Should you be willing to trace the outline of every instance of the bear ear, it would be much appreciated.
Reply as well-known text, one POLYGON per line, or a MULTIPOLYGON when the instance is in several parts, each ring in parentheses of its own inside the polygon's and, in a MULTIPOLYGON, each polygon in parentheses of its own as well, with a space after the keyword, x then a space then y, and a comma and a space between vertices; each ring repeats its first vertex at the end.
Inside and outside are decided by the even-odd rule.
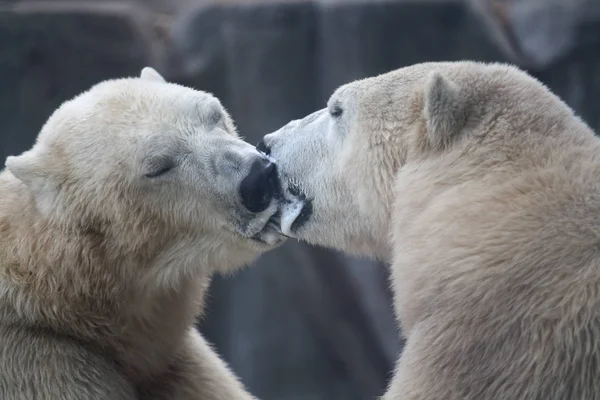
POLYGON ((8 156, 5 163, 6 168, 18 179, 19 179, 29 187, 36 185, 36 181, 45 179, 45 174, 43 168, 40 168, 37 157, 33 150, 29 150, 18 156, 8 156))
POLYGON ((466 122, 466 108, 465 101, 458 86, 438 72, 433 72, 427 79, 425 87, 424 100, 424 112, 427 125, 428 136, 432 146, 437 148, 444 147, 452 137, 458 134, 464 126, 466 122))
POLYGON ((154 69, 150 67, 144 67, 141 72, 140 77, 141 79, 151 81, 166 83, 166 80, 154 69))
POLYGON ((34 197, 38 206, 42 212, 47 213, 53 207, 57 193, 47 169, 42 165, 40 156, 32 149, 18 156, 10 156, 6 158, 5 166, 13 175, 27 186, 34 197))

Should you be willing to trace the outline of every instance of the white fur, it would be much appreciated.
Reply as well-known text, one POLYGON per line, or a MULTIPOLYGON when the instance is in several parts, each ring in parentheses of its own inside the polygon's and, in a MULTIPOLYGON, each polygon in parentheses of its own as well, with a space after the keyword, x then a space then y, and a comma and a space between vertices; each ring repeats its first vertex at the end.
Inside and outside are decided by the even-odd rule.
POLYGON ((105 81, 60 106, 47 121, 31 151, 7 158, 6 169, 0 175, 0 342, 11 345, 0 346, 0 398, 13 400, 78 399, 224 400, 253 399, 194 328, 212 273, 229 272, 250 262, 262 252, 280 243, 282 238, 264 225, 277 209, 275 201, 262 213, 252 214, 242 206, 238 189, 253 161, 263 156, 252 146, 239 139, 229 116, 213 95, 168 83, 152 68, 145 68, 138 78, 105 81), (161 176, 149 176, 163 170, 161 176))
POLYGON ((330 97, 329 111, 343 109, 343 113, 335 118, 327 109, 293 122, 263 139, 272 156, 278 160, 283 184, 297 186, 314 204, 314 215, 293 234, 312 243, 377 257, 391 263, 397 316, 407 342, 385 400, 600 399, 600 256, 597 249, 600 238, 600 141, 572 110, 535 79, 516 68, 504 65, 460 62, 420 64, 342 86, 330 97))

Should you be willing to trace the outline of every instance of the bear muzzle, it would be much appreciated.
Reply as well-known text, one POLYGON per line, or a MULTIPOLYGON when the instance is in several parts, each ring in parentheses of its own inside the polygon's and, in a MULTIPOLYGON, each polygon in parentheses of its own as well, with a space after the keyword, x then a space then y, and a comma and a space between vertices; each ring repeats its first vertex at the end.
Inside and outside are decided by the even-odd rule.
POLYGON ((281 196, 281 187, 278 177, 277 166, 274 161, 261 155, 252 164, 248 175, 242 180, 239 188, 239 192, 243 206, 252 213, 260 213, 266 210, 269 206, 273 199, 281 196))

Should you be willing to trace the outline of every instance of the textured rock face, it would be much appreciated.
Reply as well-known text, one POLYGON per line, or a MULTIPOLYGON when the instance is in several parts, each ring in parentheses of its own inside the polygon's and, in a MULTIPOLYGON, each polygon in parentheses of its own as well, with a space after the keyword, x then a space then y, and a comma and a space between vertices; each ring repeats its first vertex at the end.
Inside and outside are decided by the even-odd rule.
MULTIPOLYGON (((282 1, 220 0, 133 0, 123 1, 61 0, 0 2, 0 159, 30 147, 42 124, 57 105, 102 79, 138 74, 143 65, 153 65, 169 79, 215 93, 220 98, 236 120, 241 133, 252 143, 286 122, 323 106, 333 89, 345 82, 422 61, 470 59, 490 61, 510 60, 525 66, 569 103, 596 130, 600 129, 600 54, 598 50, 598 0, 553 1, 539 0, 475 0, 381 1, 359 0, 282 1), (557 39, 556 32, 570 32, 557 39)), ((217 278, 212 288, 208 312, 200 327, 255 395, 266 400, 354 400, 371 399, 382 393, 401 345, 395 327, 385 267, 376 263, 347 258, 339 254, 291 242, 257 260, 256 265, 229 279, 217 278)))
POLYGON ((134 10, 122 5, 111 7, 92 4, 85 7, 78 5, 71 8, 63 4, 54 8, 45 3, 39 4, 16 3, 14 7, 0 12, 0 111, 0 155, 3 161, 7 155, 20 152, 30 147, 41 126, 50 114, 60 103, 102 79, 138 73, 149 59, 148 45, 131 17, 134 10))
POLYGON ((545 67, 572 51, 600 44, 600 27, 595 23, 600 17, 600 1, 593 0, 468 0, 469 5, 477 12, 487 24, 494 37, 495 41, 508 53, 512 61, 535 68, 545 67))

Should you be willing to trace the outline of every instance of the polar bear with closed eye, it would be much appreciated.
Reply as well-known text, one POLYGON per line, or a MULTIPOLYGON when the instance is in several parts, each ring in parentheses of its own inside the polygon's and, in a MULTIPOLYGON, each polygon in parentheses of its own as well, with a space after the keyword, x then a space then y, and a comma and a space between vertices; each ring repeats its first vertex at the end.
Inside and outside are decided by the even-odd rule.
POLYGON ((467 400, 526 399, 531 400, 600 399, 600 141, 566 104, 531 76, 513 66, 468 62, 422 63, 342 86, 331 96, 327 107, 265 136, 258 148, 278 160, 279 174, 288 199, 279 219, 281 231, 311 243, 378 258, 391 264, 396 314, 407 342, 385 400, 467 400))
POLYGON ((254 399, 194 328, 212 273, 232 271, 282 242, 282 236, 265 225, 277 210, 278 184, 274 162, 238 137, 232 121, 215 96, 166 82, 155 70, 145 67, 140 77, 105 81, 60 106, 47 121, 30 151, 6 159, 6 169, 0 173, 0 364, 0 398, 7 400, 249 400, 254 399))

